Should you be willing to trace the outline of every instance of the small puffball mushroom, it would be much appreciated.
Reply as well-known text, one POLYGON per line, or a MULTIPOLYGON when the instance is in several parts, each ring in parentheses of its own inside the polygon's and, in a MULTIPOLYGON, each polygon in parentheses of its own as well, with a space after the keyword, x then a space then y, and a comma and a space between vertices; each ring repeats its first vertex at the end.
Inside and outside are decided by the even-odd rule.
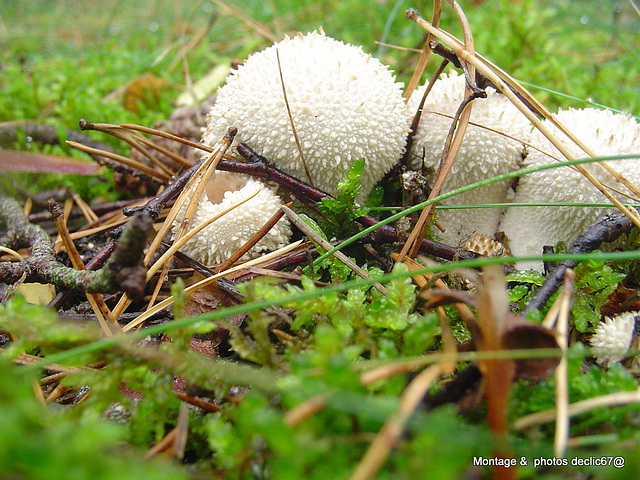
MULTIPOLYGON (((216 172, 208 182, 206 190, 200 199, 196 210, 190 222, 190 229, 205 221, 259 190, 258 194, 213 222, 185 244, 180 250, 205 265, 219 264, 226 260, 257 232, 280 208, 283 204, 279 196, 267 185, 260 181, 241 175, 222 172, 216 172)), ((282 218, 242 259, 247 260, 269 251, 277 250, 287 244, 292 233, 287 218, 282 218)), ((174 234, 183 216, 179 214, 174 222, 174 234)), ((184 205, 182 211, 187 210, 184 205)))
MULTIPOLYGON (((640 318, 640 312, 625 312, 613 317, 605 317, 604 321, 599 323, 594 334, 590 339, 590 343, 594 351, 597 363, 605 367, 621 360, 625 357, 626 351, 630 348, 636 328, 636 324, 640 318)), ((640 357, 637 356, 634 363, 640 365, 640 357)))
MULTIPOLYGON (((528 128, 529 123, 525 116, 504 96, 489 86, 486 90, 487 97, 473 100, 473 106, 469 124, 465 133, 463 142, 441 193, 446 193, 469 184, 519 169, 524 155, 524 145, 500 133, 519 139, 528 128)), ((424 158, 424 167, 434 172, 434 178, 439 165, 445 142, 452 123, 452 118, 464 98, 465 77, 453 72, 449 76, 445 75, 436 81, 426 100, 418 128, 415 134, 411 153, 414 159, 424 158)), ((446 244, 458 245, 469 235, 475 233, 493 236, 496 232, 502 209, 493 208, 480 210, 474 209, 442 210, 439 214, 439 220, 446 230, 439 235, 446 244)), ((454 205, 505 202, 510 189, 510 181, 501 181, 446 199, 441 205, 454 205)), ((414 116, 427 86, 422 86, 413 93, 407 105, 409 117, 414 116)))
POLYGON ((358 199, 364 199, 374 186, 402 156, 409 128, 402 96, 402 84, 396 82, 390 70, 377 59, 364 53, 361 48, 343 43, 325 35, 323 31, 315 31, 306 35, 298 34, 250 56, 245 63, 229 76, 225 85, 219 89, 216 103, 208 116, 203 142, 212 145, 219 141, 230 126, 239 128, 234 143, 244 142, 280 169, 331 194, 337 194, 336 185, 345 175, 355 160, 366 159, 358 199), (294 136, 283 93, 283 83, 295 128, 311 179, 307 177, 294 136))
MULTIPOLYGON (((571 243, 592 223, 604 213, 618 211, 614 208, 572 207, 515 207, 507 210, 498 229, 506 233, 513 255, 540 255, 545 245, 554 245, 561 241, 571 243)), ((589 108, 584 110, 572 109, 561 111, 555 117, 598 156, 640 153, 640 125, 631 116, 613 113, 607 110, 589 108)), ((605 203, 610 201, 579 172, 567 166, 533 173, 520 177, 513 202, 531 203, 536 202, 568 202, 605 203)), ((634 185, 640 186, 640 159, 634 159, 610 161, 609 165, 634 185)), ((600 165, 594 163, 582 164, 598 181, 625 192, 629 191, 600 165)), ((530 135, 528 141, 534 146, 562 160, 564 156, 536 129, 530 135)), ((545 120, 547 126, 575 158, 583 158, 588 155, 545 120)), ((530 166, 548 164, 556 161, 548 155, 530 147, 523 166, 530 166)), ((517 262, 517 268, 542 270, 542 262, 517 262)), ((624 202, 630 200, 616 194, 617 198, 624 202)))

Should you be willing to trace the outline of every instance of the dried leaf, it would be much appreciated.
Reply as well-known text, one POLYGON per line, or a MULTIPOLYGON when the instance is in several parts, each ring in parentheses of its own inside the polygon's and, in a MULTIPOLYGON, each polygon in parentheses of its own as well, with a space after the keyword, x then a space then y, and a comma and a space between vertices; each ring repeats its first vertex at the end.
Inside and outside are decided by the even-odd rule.
MULTIPOLYGON (((503 332, 500 342, 502 349, 515 349, 558 348, 554 335, 549 329, 525 319, 525 318, 509 313, 506 318, 503 332)), ((516 359, 516 378, 542 378, 548 375, 558 364, 560 358, 549 357, 544 358, 516 359)), ((477 298, 469 293, 455 290, 443 290, 435 289, 422 293, 428 299, 425 308, 433 308, 454 303, 464 303, 475 308, 477 304, 477 298)), ((476 345, 481 338, 481 334, 476 322, 472 324, 467 324, 476 345)))
POLYGON ((191 317, 206 313, 219 308, 231 306, 236 304, 230 296, 215 284, 210 284, 191 293, 188 297, 184 307, 184 316, 191 317))
MULTIPOLYGON (((234 300, 225 292, 219 288, 216 284, 211 284, 203 288, 197 290, 190 295, 184 305, 184 316, 189 317, 196 316, 216 309, 230 306, 235 304, 234 300)), ((229 330, 225 328, 219 327, 213 329, 209 332, 194 334, 190 341, 189 348, 202 354, 208 357, 214 357, 218 356, 218 345, 229 337, 229 330)), ((245 317, 244 315, 236 315, 227 319, 234 325, 239 327, 243 321, 245 317)))
POLYGON ((619 284, 615 290, 609 295, 608 302, 599 309, 601 314, 607 316, 612 316, 624 311, 636 311, 640 310, 640 292, 635 289, 631 289, 619 284))
MULTIPOLYGON (((502 342, 503 348, 510 349, 548 349, 559 348, 554 335, 551 331, 540 325, 528 321, 523 318, 512 315, 507 318, 506 328, 503 334, 502 342)), ((548 357, 546 358, 532 358, 516 359, 516 378, 538 379, 548 376, 558 364, 560 360, 558 357, 548 357)))
POLYGON ((25 298, 26 301, 31 304, 42 305, 46 305, 55 297, 55 288, 52 284, 30 283, 22 283, 17 289, 25 298))
POLYGON ((78 158, 54 155, 35 152, 30 152, 6 150, 0 150, 0 171, 15 172, 42 173, 53 173, 87 175, 96 175, 100 168, 96 163, 78 158))
POLYGON ((144 104, 153 100, 158 100, 160 95, 163 90, 170 87, 169 82, 151 73, 147 72, 129 82, 109 95, 105 98, 110 99, 121 97, 124 106, 129 112, 138 113, 140 103, 144 104))

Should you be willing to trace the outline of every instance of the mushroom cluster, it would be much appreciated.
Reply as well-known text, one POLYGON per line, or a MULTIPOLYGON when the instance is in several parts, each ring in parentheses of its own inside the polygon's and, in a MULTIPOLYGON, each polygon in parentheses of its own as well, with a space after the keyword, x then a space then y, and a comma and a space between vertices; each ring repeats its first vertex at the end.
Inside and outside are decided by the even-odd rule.
MULTIPOLYGON (((283 40, 251 56, 229 76, 207 118, 207 126, 201 141, 209 145, 217 144, 231 125, 239 130, 233 144, 245 143, 280 169, 331 194, 337 194, 337 185, 357 159, 366 160, 358 200, 363 201, 377 182, 396 164, 404 152, 410 122, 422 98, 425 87, 418 88, 406 104, 402 97, 402 85, 396 81, 389 68, 357 47, 332 39, 321 30, 283 40)), ((529 166, 547 164, 563 157, 505 96, 488 86, 486 98, 474 99, 470 121, 455 163, 443 188, 445 192, 529 166)), ((548 207, 503 208, 443 210, 438 220, 447 230, 440 236, 447 244, 460 245, 473 234, 491 237, 503 231, 514 256, 540 255, 543 246, 572 241, 606 209, 600 208, 548 207)), ((568 166, 534 173, 520 178, 514 194, 510 180, 494 183, 447 199, 443 205, 518 202, 601 202, 604 198, 583 175, 568 166)), ((453 117, 464 98, 465 76, 453 73, 438 79, 426 100, 419 125, 414 135, 410 158, 421 161, 418 170, 436 172, 453 117)), ((640 126, 632 117, 596 109, 574 110, 559 111, 557 119, 598 155, 614 155, 640 152, 640 126)), ((215 249, 230 243, 229 238, 244 238, 248 222, 241 227, 223 227, 221 221, 207 232, 226 231, 213 250, 202 249, 195 238, 187 247, 204 255, 208 261, 218 261, 224 256, 215 249)), ((640 170, 637 159, 615 162, 614 168, 633 184, 640 185, 640 170)), ((266 190, 229 217, 238 220, 247 209, 254 215, 260 202, 279 202, 275 193, 265 186, 266 190), (260 200, 269 194, 271 200, 260 200)), ((615 177, 595 163, 585 166, 596 179, 620 191, 626 190, 615 177)), ((252 254, 282 245, 288 231, 289 226, 258 245, 252 254)), ((201 202, 207 213, 198 213, 198 219, 210 215, 236 194, 228 193, 215 200, 201 202)), ((242 179, 240 187, 231 185, 230 190, 237 191, 259 185, 259 181, 242 179)), ((573 142, 565 140, 566 147, 576 158, 585 155, 573 142)), ((541 262, 521 263, 517 267, 541 269, 541 262)), ((217 182, 232 180, 232 176, 216 174, 217 182)), ((559 138, 564 138, 553 126, 548 127, 559 138)))
POLYGON ((360 48, 329 37, 321 30, 288 38, 253 55, 228 77, 226 84, 219 89, 216 103, 207 117, 207 126, 202 141, 209 145, 216 144, 231 125, 238 128, 235 144, 243 142, 275 164, 278 168, 331 194, 337 193, 336 185, 345 175, 355 160, 365 159, 365 167, 361 180, 360 200, 364 199, 375 185, 396 163, 403 154, 409 127, 402 95, 402 84, 396 82, 389 68, 360 48))
MULTIPOLYGON (((561 241, 571 242, 599 217, 615 208, 595 207, 555 207, 521 207, 508 209, 498 227, 509 239, 511 249, 514 255, 521 256, 541 254, 543 246, 556 244, 561 241)), ((573 133, 598 156, 617 155, 640 153, 640 125, 630 116, 592 108, 560 110, 556 116, 557 120, 573 133)), ((558 202, 602 203, 609 201, 581 173, 571 167, 565 166, 541 171, 520 177, 513 202, 525 203, 558 202)), ((536 129, 530 133, 527 140, 538 149, 530 148, 524 163, 524 167, 548 164, 564 158, 561 153, 536 129)), ((640 158, 613 161, 610 166, 635 186, 640 186, 640 158)), ((582 164, 599 181, 622 192, 630 193, 625 186, 598 163, 582 164)), ((570 153, 578 159, 587 155, 576 145, 561 134, 559 130, 546 121, 545 125, 561 140, 570 153)), ((542 262, 518 262, 517 268, 542 269, 542 262)), ((629 202, 621 194, 614 194, 619 200, 629 202)))
MULTIPOLYGON (((455 162, 443 188, 445 193, 475 182, 517 170, 521 167, 525 149, 519 140, 529 128, 529 121, 507 98, 489 86, 486 90, 487 97, 474 100, 469 124, 455 162)), ((452 72, 436 81, 425 102, 418 129, 415 133, 411 152, 413 158, 423 158, 424 170, 436 173, 439 164, 445 141, 453 120, 453 116, 464 98, 465 76, 452 72)), ((439 220, 446 229, 440 236, 445 243, 458 246, 471 234, 483 234, 493 236, 496 232, 503 210, 498 208, 477 210, 465 209, 440 211, 439 220)), ((510 181, 501 181, 452 197, 442 202, 442 205, 457 205, 483 203, 501 203, 506 201, 510 188, 510 181)), ((423 96, 426 85, 415 90, 407 105, 409 117, 414 115, 423 96)))
MULTIPOLYGON (((357 47, 330 38, 321 30, 289 38, 252 55, 228 77, 225 85, 218 90, 216 102, 207 116, 207 126, 201 142, 212 146, 219 142, 230 126, 238 129, 234 144, 245 143, 280 169, 331 194, 337 193, 337 184, 346 174, 355 160, 365 159, 365 167, 361 180, 358 200, 364 200, 374 186, 397 162, 403 153, 409 129, 402 92, 402 84, 396 82, 389 68, 357 47)), ((272 188, 256 180, 237 175, 217 172, 208 183, 208 193, 201 198, 191 224, 195 225, 217 214, 239 200, 248 196, 258 188, 263 188, 255 197, 214 222, 184 246, 183 251, 201 262, 209 264, 222 262, 258 231, 283 204, 272 188)), ((291 234, 287 221, 283 219, 243 258, 254 257, 267 250, 273 250, 285 245, 291 234)))
MULTIPOLYGON (((526 167, 548 164, 565 158, 538 130, 534 130, 524 115, 504 96, 489 87, 486 99, 474 99, 470 122, 456 160, 443 189, 445 193, 472 183, 526 167)), ((461 246, 470 235, 480 234, 492 237, 502 232, 515 256, 540 255, 544 245, 554 245, 561 241, 571 242, 602 214, 613 209, 602 207, 514 207, 504 208, 443 210, 438 218, 447 231, 439 235, 448 244, 461 246)), ((509 181, 498 182, 446 199, 442 205, 515 202, 520 203, 600 203, 608 201, 582 174, 572 167, 562 167, 534 173, 520 177, 514 192, 509 181)), ((640 153, 640 126, 632 116, 589 108, 583 110, 571 109, 559 112, 555 118, 598 156, 640 153)), ((452 73, 438 80, 427 98, 411 151, 413 158, 422 158, 425 170, 436 171, 453 116, 464 97, 465 77, 452 73)), ((583 165, 598 181, 623 193, 614 195, 622 201, 629 191, 619 180, 597 163, 583 165)), ((640 164, 638 159, 614 161, 610 166, 632 184, 640 186, 640 164)), ((580 158, 587 155, 546 120, 547 127, 564 145, 573 156, 580 158)), ((411 117, 417 109, 425 87, 415 91, 408 103, 408 112, 411 117)), ((542 270, 542 262, 518 262, 517 268, 542 270)))

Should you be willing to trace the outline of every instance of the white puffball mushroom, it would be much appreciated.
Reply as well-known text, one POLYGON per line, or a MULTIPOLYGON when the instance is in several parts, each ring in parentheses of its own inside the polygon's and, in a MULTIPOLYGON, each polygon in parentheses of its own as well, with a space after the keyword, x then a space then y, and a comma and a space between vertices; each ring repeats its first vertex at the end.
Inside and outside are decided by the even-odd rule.
MULTIPOLYGON (((625 312, 613 317, 605 317, 604 321, 599 323, 594 334, 590 339, 590 344, 593 348, 597 363, 605 367, 611 364, 619 361, 625 358, 627 351, 630 347, 633 339, 634 333, 640 312, 625 312)), ((636 357, 635 362, 640 364, 640 358, 636 357)))
MULTIPOLYGON (((216 220, 187 242, 180 250, 205 265, 219 264, 226 260, 254 235, 280 208, 283 204, 279 196, 267 185, 260 181, 241 175, 223 172, 216 172, 209 181, 190 222, 190 229, 207 220, 260 189, 258 194, 216 220)), ((282 218, 241 260, 247 260, 258 256, 266 252, 276 250, 287 244, 292 233, 287 218, 282 218)), ((183 214, 178 216, 174 222, 174 233, 182 220, 183 214)), ((184 205, 182 211, 187 210, 184 205)))
MULTIPOLYGON (((540 255, 544 245, 554 245, 561 241, 571 244, 591 224, 606 212, 616 212, 617 208, 593 207, 515 207, 507 210, 498 229, 506 233, 513 255, 540 255)), ((640 153, 640 125, 630 116, 609 111, 590 108, 584 110, 572 109, 558 111, 556 118, 561 123, 598 156, 640 153)), ((554 169, 549 169, 520 177, 513 202, 525 203, 542 202, 570 202, 609 203, 608 199, 579 172, 569 167, 565 166, 554 169)), ((610 161, 609 165, 636 186, 640 186, 640 159, 633 159, 610 161)), ((619 182, 601 166, 595 163, 587 163, 582 166, 602 183, 626 192, 627 188, 619 182)), ((563 155, 536 129, 530 134, 529 143, 559 159, 564 159, 563 155)), ((544 121, 547 126, 576 159, 588 156, 549 122, 544 121)), ((548 164, 557 161, 540 151, 530 148, 523 166, 531 166, 548 164)), ((542 270, 542 262, 517 262, 517 268, 542 270)), ((619 200, 629 202, 627 198, 614 194, 619 200)))
MULTIPOLYGON (((524 145, 495 131, 517 138, 521 137, 530 125, 527 119, 505 96, 490 87, 486 87, 487 97, 473 100, 473 106, 469 124, 452 169, 443 187, 442 194, 470 184, 519 169, 524 155, 524 145)), ((444 75, 436 81, 426 100, 418 128, 415 134, 411 152, 413 159, 424 157, 424 167, 433 171, 433 179, 438 168, 446 139, 456 111, 464 99, 465 77, 453 72, 449 75, 444 75)), ((475 233, 493 236, 496 232, 502 208, 441 210, 438 219, 447 231, 438 234, 446 244, 459 245, 467 236, 475 233)), ((486 203, 501 203, 507 201, 511 180, 494 183, 447 199, 441 205, 456 205, 486 203)), ((413 117, 423 96, 426 85, 415 90, 407 104, 409 117, 413 117)))
POLYGON ((293 122, 311 178, 311 184, 331 194, 337 194, 336 186, 356 160, 365 158, 359 199, 364 199, 377 182, 393 167, 403 154, 409 127, 402 95, 402 84, 397 82, 388 67, 361 49, 326 36, 323 31, 315 31, 305 35, 299 34, 251 55, 240 67, 229 76, 225 85, 219 89, 216 103, 208 115, 203 143, 214 145, 231 126, 239 128, 234 143, 244 142, 284 172, 309 183, 294 137, 283 93, 284 84, 293 122), (278 63, 280 59, 282 81, 278 63))

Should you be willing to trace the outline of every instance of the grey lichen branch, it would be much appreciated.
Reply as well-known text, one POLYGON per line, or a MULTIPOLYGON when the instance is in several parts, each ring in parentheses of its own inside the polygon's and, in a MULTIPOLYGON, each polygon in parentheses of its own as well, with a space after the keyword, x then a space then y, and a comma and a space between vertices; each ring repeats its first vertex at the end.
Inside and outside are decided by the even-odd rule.
POLYGON ((0 244, 13 249, 30 248, 30 255, 22 262, 0 262, 0 282, 8 284, 16 282, 26 273, 26 282, 50 283, 61 289, 70 289, 88 293, 110 293, 124 290, 131 299, 139 299, 143 296, 146 276, 146 269, 143 264, 143 251, 153 220, 149 215, 142 212, 133 217, 124 228, 114 252, 102 268, 94 271, 78 270, 65 266, 57 260, 53 242, 50 237, 42 228, 29 222, 18 203, 13 199, 0 196, 0 244))

